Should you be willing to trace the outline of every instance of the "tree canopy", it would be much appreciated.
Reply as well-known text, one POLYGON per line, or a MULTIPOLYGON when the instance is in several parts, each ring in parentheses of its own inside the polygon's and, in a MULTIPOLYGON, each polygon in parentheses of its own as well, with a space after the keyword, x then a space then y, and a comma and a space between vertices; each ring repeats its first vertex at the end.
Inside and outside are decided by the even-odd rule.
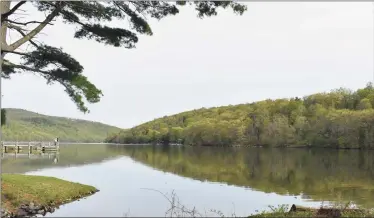
POLYGON ((346 89, 340 89, 334 90, 329 93, 319 93, 304 97, 303 99, 299 98, 268 100, 247 104, 209 108, 203 108, 157 119, 140 125, 128 130, 109 136, 107 142, 143 144, 141 143, 159 143, 163 144, 182 143, 189 145, 218 146, 224 146, 239 145, 284 147, 298 145, 313 147, 358 148, 366 149, 374 147, 374 86, 370 83, 365 87, 354 92, 346 89))
POLYGON ((128 49, 135 48, 139 34, 152 35, 153 31, 146 20, 151 18, 159 20, 165 17, 178 14, 181 6, 190 5, 195 7, 199 18, 214 16, 218 14, 218 8, 230 9, 235 13, 241 15, 246 11, 246 6, 235 2, 221 1, 188 2, 184 1, 175 2, 153 1, 110 1, 106 2, 88 1, 21 1, 11 5, 11 1, 0 1, 1 15, 1 54, 2 78, 10 78, 13 73, 32 72, 46 79, 47 84, 58 83, 64 87, 66 92, 75 103, 80 111, 89 112, 85 102, 92 103, 97 103, 103 95, 102 91, 89 81, 87 77, 83 75, 84 67, 69 54, 64 52, 62 48, 58 48, 41 43, 37 43, 33 38, 59 18, 67 25, 74 25, 78 27, 73 37, 79 39, 90 39, 110 46, 127 48, 128 49), (16 11, 21 9, 27 4, 37 7, 37 11, 46 15, 44 20, 36 20, 32 16, 20 19, 15 16, 16 11), (122 27, 115 27, 103 24, 113 20, 121 20, 129 23, 130 29, 122 27), (21 63, 14 63, 4 58, 9 52, 21 56, 21 63), (19 39, 7 44, 7 31, 15 31, 20 35, 19 39), (20 46, 30 44, 32 49, 25 52, 19 51, 20 46))

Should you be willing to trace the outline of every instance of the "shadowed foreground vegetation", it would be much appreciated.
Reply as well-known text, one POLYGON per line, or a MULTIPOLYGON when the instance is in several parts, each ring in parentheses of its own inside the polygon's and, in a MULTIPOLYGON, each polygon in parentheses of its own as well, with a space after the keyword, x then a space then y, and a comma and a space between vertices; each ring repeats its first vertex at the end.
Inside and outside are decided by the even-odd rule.
MULTIPOLYGON (((311 207, 296 206, 295 204, 289 207, 284 204, 277 207, 269 205, 270 210, 265 210, 259 213, 250 215, 249 217, 295 217, 331 218, 352 217, 373 217, 374 213, 374 209, 362 209, 358 208, 349 202, 345 204, 339 203, 335 203, 334 205, 326 206, 322 204, 319 208, 311 207)), ((185 206, 179 199, 174 191, 170 195, 170 197, 166 194, 154 189, 148 189, 148 190, 157 192, 163 196, 169 203, 171 207, 165 212, 165 217, 239 217, 233 212, 227 216, 221 211, 216 209, 204 210, 203 212, 196 209, 196 207, 190 208, 185 206)))
POLYGON ((361 209, 353 208, 349 208, 349 204, 345 205, 340 205, 331 207, 309 208, 297 206, 293 205, 290 211, 286 205, 282 205, 277 208, 275 207, 270 207, 271 211, 266 212, 266 211, 254 215, 248 216, 253 218, 258 217, 313 217, 332 217, 336 218, 345 217, 374 217, 374 211, 372 210, 361 209))
POLYGON ((16 213, 21 206, 32 203, 38 206, 51 207, 55 207, 92 194, 98 191, 97 189, 91 186, 66 181, 52 177, 23 175, 15 174, 2 174, 1 188, 2 208, 6 208, 10 213, 16 213))
POLYGON ((21 109, 6 109, 6 123, 3 127, 3 134, 2 136, 4 141, 40 141, 51 141, 58 136, 62 142, 101 142, 106 138, 108 134, 119 131, 119 128, 96 122, 61 117, 49 116, 36 113, 21 109))
POLYGON ((374 148, 374 88, 370 82, 365 88, 354 91, 342 88, 326 93, 320 93, 300 98, 268 100, 247 104, 210 108, 203 108, 157 119, 118 133, 109 136, 105 141, 120 143, 155 143, 159 144, 180 143, 188 145, 221 146, 241 145, 277 147, 285 147, 294 145, 314 147, 359 148, 365 149, 374 148))

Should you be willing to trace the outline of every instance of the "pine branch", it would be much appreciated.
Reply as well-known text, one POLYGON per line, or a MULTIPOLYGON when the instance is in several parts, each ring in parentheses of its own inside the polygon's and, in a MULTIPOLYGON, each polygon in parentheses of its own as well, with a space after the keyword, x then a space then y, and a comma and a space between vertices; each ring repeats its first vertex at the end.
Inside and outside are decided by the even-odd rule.
POLYGON ((7 60, 4 60, 3 65, 7 67, 9 67, 15 69, 19 69, 27 71, 35 72, 47 75, 48 75, 52 76, 51 75, 48 71, 44 71, 39 69, 34 68, 23 65, 15 64, 7 60))
POLYGON ((61 11, 60 13, 66 16, 66 18, 70 19, 69 20, 74 22, 83 26, 87 25, 79 21, 79 18, 75 17, 67 11, 61 11))
MULTIPOLYGON (((153 34, 151 29, 149 25, 146 21, 146 20, 140 17, 137 13, 130 9, 130 7, 126 4, 124 2, 114 1, 113 4, 124 13, 128 15, 130 18, 133 25, 133 27, 137 32, 149 35, 151 35, 153 34)), ((135 8, 135 10, 140 14, 144 15, 135 8)))
MULTIPOLYGON (((138 40, 138 33, 143 34, 152 35, 152 31, 147 21, 147 17, 158 19, 178 14, 179 12, 178 5, 185 5, 185 2, 170 3, 166 1, 133 1, 126 3, 118 2, 101 3, 93 1, 36 1, 32 4, 36 6, 39 12, 45 12, 47 15, 44 21, 29 20, 25 21, 20 21, 9 17, 17 11, 26 1, 17 2, 13 8, 10 8, 10 1, 3 0, 0 5, 2 10, 1 18, 2 20, 0 41, 2 50, 1 55, 2 55, 1 62, 6 53, 11 53, 19 55, 24 62, 16 65, 6 61, 2 65, 5 70, 2 74, 3 77, 8 77, 12 74, 24 71, 29 71, 38 74, 47 80, 48 84, 57 82, 64 86, 66 91, 81 111, 85 112, 89 111, 83 102, 95 103, 99 101, 103 93, 83 75, 83 66, 68 54, 64 53, 61 49, 44 45, 41 43, 35 43, 35 37, 48 25, 53 25, 51 22, 59 15, 65 23, 75 25, 79 27, 76 31, 74 37, 92 39, 98 42, 118 47, 130 48, 134 48, 138 40), (112 27, 106 24, 102 21, 110 21, 114 19, 123 20, 127 20, 134 32, 128 30, 124 27, 112 27), (10 45, 6 44, 6 34, 7 28, 18 32, 22 37, 10 45), (21 46, 29 42, 36 47, 35 51, 22 53, 18 51, 21 46), (25 29, 30 24, 37 24, 31 31, 25 29)), ((217 8, 222 8, 231 7, 235 13, 241 14, 246 8, 241 4, 220 1, 216 2, 204 2, 196 1, 187 3, 191 5, 196 5, 195 9, 198 13, 199 17, 217 15, 217 8)))
MULTIPOLYGON (((23 70, 24 71, 38 73, 47 80, 47 84, 51 84, 53 82, 57 82, 62 85, 65 89, 65 91, 77 106, 79 110, 85 113, 90 112, 83 101, 84 97, 89 103, 95 103, 99 101, 102 94, 101 90, 97 89, 93 84, 88 81, 86 77, 80 74, 81 71, 80 66, 69 66, 69 65, 78 63, 65 63, 65 67, 68 69, 59 68, 47 70, 43 70, 41 69, 47 67, 47 64, 51 63, 50 61, 46 63, 38 63, 38 60, 33 59, 33 52, 25 56, 28 60, 27 62, 21 65, 12 63, 8 60, 4 60, 3 67, 4 72, 3 73, 5 78, 9 78, 10 74, 18 73, 17 69, 18 70, 23 70), (78 70, 80 73, 73 72, 78 70)), ((66 56, 60 56, 65 60, 60 60, 69 62, 74 61, 66 59, 66 56)), ((50 52, 50 57, 57 60, 58 58, 51 53, 50 52)), ((44 51, 48 52, 47 51, 44 47, 44 51)), ((56 53, 56 50, 52 51, 56 53)))

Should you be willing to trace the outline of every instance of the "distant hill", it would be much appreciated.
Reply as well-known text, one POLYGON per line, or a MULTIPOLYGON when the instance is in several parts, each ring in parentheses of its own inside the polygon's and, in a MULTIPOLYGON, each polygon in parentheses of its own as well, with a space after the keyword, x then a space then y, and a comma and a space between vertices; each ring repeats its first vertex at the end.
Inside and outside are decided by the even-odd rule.
POLYGON ((3 141, 16 141, 14 140, 22 141, 35 140, 50 141, 59 136, 61 142, 101 142, 111 133, 120 131, 122 129, 112 126, 111 126, 97 122, 61 117, 49 116, 21 109, 8 108, 6 111, 6 124, 3 128, 3 141))
POLYGON ((252 103, 219 107, 198 109, 156 119, 127 130, 109 136, 106 141, 110 142, 131 143, 160 143, 164 144, 175 143, 181 143, 189 145, 216 146, 246 145, 251 146, 285 147, 296 145, 314 147, 357 148, 374 148, 374 87, 370 82, 366 87, 355 91, 342 88, 334 90, 328 93, 319 93, 299 98, 267 100, 252 103))

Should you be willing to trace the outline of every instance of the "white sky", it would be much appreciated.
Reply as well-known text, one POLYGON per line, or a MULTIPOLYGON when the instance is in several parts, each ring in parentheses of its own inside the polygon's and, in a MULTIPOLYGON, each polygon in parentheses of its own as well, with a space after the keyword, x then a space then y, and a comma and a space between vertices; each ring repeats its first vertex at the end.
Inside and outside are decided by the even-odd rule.
POLYGON ((21 108, 45 114, 93 120, 125 128, 131 127, 156 118, 198 108, 251 102, 268 98, 274 98, 302 96, 341 87, 355 89, 360 88, 373 79, 373 8, 372 3, 337 2, 333 3, 321 2, 308 3, 296 2, 290 3, 282 2, 254 3, 247 3, 248 11, 242 16, 234 15, 231 11, 223 12, 218 16, 201 20, 196 17, 196 12, 191 8, 183 8, 179 15, 158 21, 154 20, 150 21, 154 36, 141 36, 136 49, 131 50, 106 46, 92 41, 73 39, 74 27, 59 23, 45 29, 37 39, 50 45, 61 47, 79 61, 85 68, 85 75, 104 92, 101 102, 89 106, 91 113, 85 115, 78 111, 60 85, 48 86, 42 78, 27 74, 13 76, 11 80, 3 81, 3 107, 21 108))

